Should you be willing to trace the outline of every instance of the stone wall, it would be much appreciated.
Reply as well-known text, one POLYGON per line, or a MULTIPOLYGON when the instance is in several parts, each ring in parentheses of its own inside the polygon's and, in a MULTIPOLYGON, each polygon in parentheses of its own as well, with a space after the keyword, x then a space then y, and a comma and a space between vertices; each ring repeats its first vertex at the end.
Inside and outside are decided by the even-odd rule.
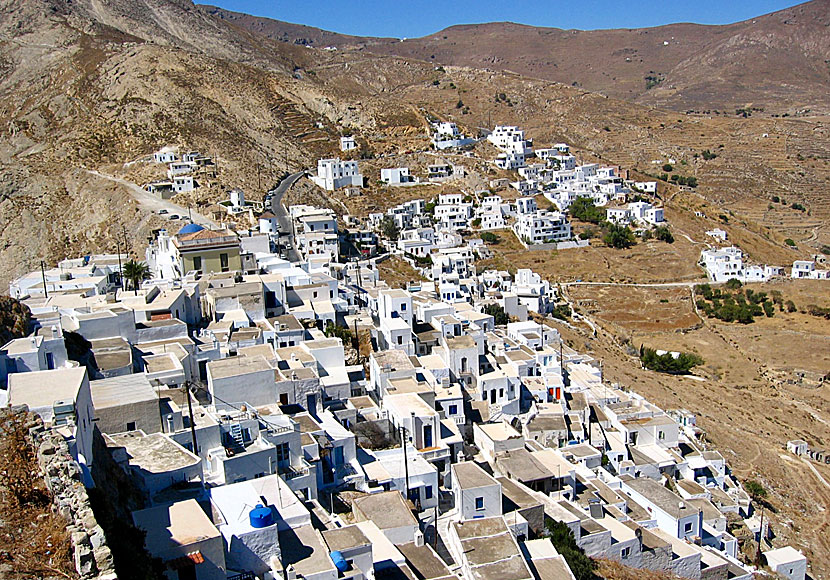
POLYGON ((112 554, 106 542, 104 531, 96 520, 87 491, 82 482, 82 476, 80 467, 70 454, 68 445, 60 435, 46 428, 38 415, 30 413, 29 434, 43 478, 51 494, 54 508, 67 522, 67 530, 70 535, 76 570, 83 580, 107 580, 117 578, 115 571, 112 554))

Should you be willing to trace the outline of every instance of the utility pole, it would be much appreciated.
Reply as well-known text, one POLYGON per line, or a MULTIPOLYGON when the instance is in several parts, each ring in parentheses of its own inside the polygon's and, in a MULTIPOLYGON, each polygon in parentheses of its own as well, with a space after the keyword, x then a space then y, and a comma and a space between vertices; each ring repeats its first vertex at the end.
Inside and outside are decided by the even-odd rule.
POLYGON ((190 396, 190 383, 185 381, 185 395, 187 399, 187 402, 190 419, 190 426, 193 450, 194 454, 198 455, 197 439, 196 436, 195 425, 193 415, 192 404, 190 396))
POLYGON ((406 499, 409 500, 410 493, 409 484, 409 477, 407 457, 406 449, 407 445, 406 434, 406 428, 401 425, 401 436, 403 449, 403 453, 405 474, 405 481, 406 499))
POLYGON ((762 543, 764 539, 764 510, 762 506, 761 511, 759 537, 758 545, 756 555, 756 565, 760 565, 761 561, 762 549, 762 543))
POLYGON ((358 364, 362 364, 360 349, 360 340, 357 323, 357 317, 354 320, 354 333, 356 344, 357 356, 358 364))
POLYGON ((43 287, 44 293, 44 297, 48 299, 48 293, 46 280, 45 275, 45 264, 43 260, 40 261, 40 262, 42 277, 43 287))
POLYGON ((120 245, 118 240, 116 237, 116 243, 118 260, 119 270, 119 286, 123 292, 123 271, 121 259, 120 245))

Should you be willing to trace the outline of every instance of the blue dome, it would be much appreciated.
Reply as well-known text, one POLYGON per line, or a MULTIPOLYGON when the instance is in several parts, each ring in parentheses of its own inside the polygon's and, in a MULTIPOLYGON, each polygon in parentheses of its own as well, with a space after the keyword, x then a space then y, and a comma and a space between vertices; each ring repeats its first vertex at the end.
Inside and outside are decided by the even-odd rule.
POLYGON ((203 227, 194 223, 191 223, 186 225, 179 230, 177 235, 189 234, 198 232, 204 230, 203 227))

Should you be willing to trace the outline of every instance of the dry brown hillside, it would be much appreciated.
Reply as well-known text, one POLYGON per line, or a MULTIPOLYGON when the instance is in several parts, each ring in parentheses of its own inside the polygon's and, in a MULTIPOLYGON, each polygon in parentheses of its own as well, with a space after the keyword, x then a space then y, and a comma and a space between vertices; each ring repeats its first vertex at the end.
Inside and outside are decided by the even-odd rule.
POLYGON ((456 65, 514 72, 576 86, 626 100, 678 110, 718 111, 733 115, 736 108, 753 107, 780 114, 808 109, 823 113, 830 113, 830 32, 830 0, 816 0, 735 24, 716 26, 682 23, 650 28, 585 31, 535 27, 507 22, 454 26, 425 37, 405 40, 350 37, 267 19, 246 16, 210 7, 208 11, 240 25, 283 42, 360 47, 379 54, 390 54, 423 60, 438 65, 456 65))

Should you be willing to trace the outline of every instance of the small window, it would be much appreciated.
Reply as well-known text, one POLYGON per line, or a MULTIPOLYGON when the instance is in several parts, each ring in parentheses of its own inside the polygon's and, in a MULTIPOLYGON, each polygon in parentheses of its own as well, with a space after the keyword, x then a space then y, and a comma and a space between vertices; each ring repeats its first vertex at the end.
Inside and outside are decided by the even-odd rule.
POLYGON ((193 260, 193 269, 199 271, 203 270, 202 269, 202 259, 200 256, 196 256, 193 260))
POLYGON ((484 508, 484 498, 482 497, 476 497, 475 500, 475 509, 478 510, 483 510, 484 508))
POLYGON ((432 486, 425 486, 424 491, 424 496, 426 500, 432 499, 433 495, 433 490, 432 486))
POLYGON ((685 533, 690 533, 692 530, 693 526, 692 522, 686 522, 684 528, 685 533))
POLYGON ((220 256, 220 262, 221 272, 225 272, 229 271, 229 258, 227 253, 221 253, 220 256))
POLYGON ((402 345, 403 336, 399 336, 398 335, 397 340, 398 345, 402 345))
POLYGON ((406 311, 406 305, 407 304, 403 303, 401 305, 401 311, 406 311))
POLYGON ((663 431, 659 431, 658 434, 658 439, 662 441, 663 440, 665 440, 665 432, 663 431))
POLYGON ((626 547, 621 550, 621 559, 625 559, 629 558, 631 552, 631 548, 630 547, 626 547))
POLYGON ((134 422, 128 422, 126 426, 126 430, 129 432, 137 430, 136 429, 136 423, 134 422))
POLYGON ((315 291, 313 293, 313 298, 317 298, 318 297, 318 293, 319 292, 315 291))
POLYGON ((457 405, 451 405, 450 404, 448 413, 451 415, 453 415, 457 414, 457 405))

